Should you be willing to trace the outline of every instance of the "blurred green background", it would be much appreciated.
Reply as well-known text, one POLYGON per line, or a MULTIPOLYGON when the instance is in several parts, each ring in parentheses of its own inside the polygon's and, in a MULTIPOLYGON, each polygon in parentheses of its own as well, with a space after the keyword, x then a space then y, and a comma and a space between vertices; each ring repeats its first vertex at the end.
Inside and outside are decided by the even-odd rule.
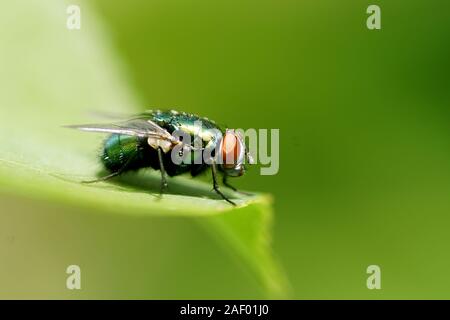
MULTIPOLYGON (((106 35, 123 63, 121 67, 139 101, 132 109, 173 108, 201 114, 234 128, 280 128, 280 172, 274 176, 260 176, 257 168, 234 182, 239 188, 274 194, 274 251, 284 267, 292 287, 291 298, 369 298, 450 298, 450 231, 450 147, 449 110, 450 4, 442 1, 389 1, 237 0, 217 1, 195 0, 110 1, 94 0, 85 9, 95 11, 103 20, 106 35), (371 4, 380 5, 382 14, 382 30, 372 31, 366 28, 366 8, 371 4), (366 267, 372 264, 380 265, 382 274, 382 290, 366 289, 366 267)), ((74 208, 62 208, 52 203, 35 202, 5 195, 1 197, 0 228, 4 242, 25 248, 33 241, 36 245, 35 257, 20 256, 14 246, 2 246, 15 252, 3 252, 2 271, 0 297, 78 298, 262 298, 261 290, 253 278, 200 228, 190 220, 181 218, 141 220, 128 217, 93 215, 74 208), (74 259, 72 248, 87 248, 77 259, 94 269, 96 287, 78 292, 63 290, 66 274, 58 271, 74 259), (133 274, 117 276, 130 270, 132 265, 133 274), (59 272, 59 277, 45 277, 59 272)), ((79 33, 89 33, 89 24, 83 24, 79 33)))

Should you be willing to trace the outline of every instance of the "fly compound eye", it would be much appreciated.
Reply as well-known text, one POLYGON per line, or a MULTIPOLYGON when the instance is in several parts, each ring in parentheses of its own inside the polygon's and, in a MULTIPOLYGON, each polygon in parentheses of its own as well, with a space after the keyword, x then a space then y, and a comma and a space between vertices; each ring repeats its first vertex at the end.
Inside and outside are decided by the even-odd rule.
POLYGON ((223 139, 221 151, 222 153, 223 166, 226 168, 234 167, 238 162, 238 160, 242 151, 242 147, 238 137, 234 132, 228 131, 225 135, 223 139))

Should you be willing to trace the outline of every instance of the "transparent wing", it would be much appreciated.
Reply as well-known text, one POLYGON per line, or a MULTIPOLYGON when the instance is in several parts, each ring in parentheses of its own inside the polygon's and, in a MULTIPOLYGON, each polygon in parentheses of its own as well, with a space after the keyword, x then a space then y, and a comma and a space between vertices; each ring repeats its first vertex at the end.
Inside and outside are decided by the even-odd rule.
POLYGON ((193 150, 203 150, 203 148, 196 148, 189 144, 184 143, 154 122, 146 118, 137 118, 123 122, 104 124, 96 124, 74 125, 65 126, 63 127, 92 132, 120 134, 145 138, 152 138, 159 140, 170 142, 172 144, 181 144, 186 148, 193 150))
POLYGON ((146 138, 153 138, 160 139, 173 142, 176 142, 176 140, 169 132, 152 121, 147 119, 134 119, 132 120, 117 123, 99 124, 70 125, 65 127, 89 132, 112 133, 121 134, 146 138))

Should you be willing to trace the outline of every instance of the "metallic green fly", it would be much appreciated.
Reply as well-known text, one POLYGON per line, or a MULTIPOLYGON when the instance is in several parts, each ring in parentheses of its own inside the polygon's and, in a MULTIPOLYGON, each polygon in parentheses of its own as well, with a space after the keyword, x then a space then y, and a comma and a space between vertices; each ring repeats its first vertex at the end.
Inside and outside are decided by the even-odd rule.
POLYGON ((188 172, 194 177, 211 167, 213 182, 213 189, 225 200, 234 205, 236 205, 221 192, 218 182, 218 173, 222 174, 223 184, 235 191, 238 191, 228 183, 227 178, 242 176, 245 172, 245 163, 252 163, 252 159, 247 151, 243 137, 233 130, 223 130, 212 120, 183 112, 158 110, 144 112, 124 121, 106 124, 95 124, 67 126, 85 131, 107 133, 111 134, 105 141, 101 155, 101 162, 109 174, 99 179, 86 183, 104 181, 129 171, 138 170, 142 168, 152 168, 161 172, 161 195, 167 188, 167 181, 166 176, 176 176, 188 172), (173 152, 184 160, 180 162, 174 161, 173 152), (204 161, 197 161, 199 158, 204 161))

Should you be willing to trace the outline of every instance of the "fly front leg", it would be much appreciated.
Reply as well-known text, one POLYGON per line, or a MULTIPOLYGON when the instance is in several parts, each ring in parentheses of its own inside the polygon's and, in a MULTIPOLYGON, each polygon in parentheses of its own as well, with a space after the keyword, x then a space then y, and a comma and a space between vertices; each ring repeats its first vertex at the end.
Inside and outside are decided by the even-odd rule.
POLYGON ((161 175, 161 179, 160 194, 161 195, 166 191, 168 186, 167 181, 166 171, 165 170, 163 160, 163 150, 160 148, 157 149, 158 153, 158 157, 161 175))
POLYGON ((217 167, 215 162, 213 161, 211 166, 212 170, 213 186, 214 191, 220 195, 224 200, 233 205, 236 206, 236 204, 225 196, 221 191, 218 184, 217 179, 217 167))
POLYGON ((225 186, 232 190, 236 192, 239 192, 238 189, 230 184, 229 185, 228 179, 228 175, 226 174, 223 175, 223 179, 222 181, 225 186))
POLYGON ((244 195, 250 196, 254 194, 252 194, 248 192, 241 191, 236 188, 230 184, 228 182, 228 175, 224 174, 223 179, 223 184, 227 187, 234 191, 235 192, 239 193, 243 195, 244 195))

